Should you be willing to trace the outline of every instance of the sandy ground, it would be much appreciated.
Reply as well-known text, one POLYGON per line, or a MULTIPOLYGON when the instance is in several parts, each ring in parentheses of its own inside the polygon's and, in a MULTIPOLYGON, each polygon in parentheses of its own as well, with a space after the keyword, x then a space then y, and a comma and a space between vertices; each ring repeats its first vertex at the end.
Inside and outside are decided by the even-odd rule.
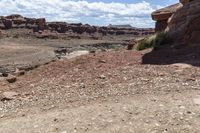
POLYGON ((37 132, 41 133, 48 132, 64 133, 73 132, 128 132, 156 132, 178 132, 199 132, 200 115, 199 111, 200 107, 200 88, 199 84, 200 80, 200 73, 199 68, 188 64, 179 63, 166 65, 154 65, 142 64, 142 58, 149 50, 140 52, 121 50, 119 51, 103 52, 84 55, 75 58, 67 59, 62 59, 37 68, 28 72, 23 76, 18 78, 16 83, 10 84, 5 81, 0 81, 0 94, 7 91, 14 91, 20 94, 11 101, 0 101, 0 132, 25 132, 37 132))

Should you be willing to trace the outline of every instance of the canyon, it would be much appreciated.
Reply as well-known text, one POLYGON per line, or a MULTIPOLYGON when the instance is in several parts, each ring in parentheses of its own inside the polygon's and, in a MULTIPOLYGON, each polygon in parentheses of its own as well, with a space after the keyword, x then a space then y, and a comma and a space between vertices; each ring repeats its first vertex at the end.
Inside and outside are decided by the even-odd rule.
MULTIPOLYGON (((17 14, 0 17, 0 124, 0 132, 13 133, 36 133, 56 133, 81 132, 98 133, 107 132, 114 133, 118 132, 129 133, 152 132, 156 133, 165 132, 175 132, 194 133, 200 131, 200 64, 199 60, 200 40, 200 0, 180 0, 179 3, 155 11, 151 14, 152 19, 156 21, 155 29, 151 28, 136 28, 126 25, 91 26, 87 24, 60 22, 47 22, 45 18, 27 18, 17 14), (168 34, 171 40, 167 44, 163 45, 156 49, 150 48, 140 51, 135 49, 139 41, 162 33, 168 34)), ((153 40, 155 44, 164 38, 159 38, 158 41, 153 40)))

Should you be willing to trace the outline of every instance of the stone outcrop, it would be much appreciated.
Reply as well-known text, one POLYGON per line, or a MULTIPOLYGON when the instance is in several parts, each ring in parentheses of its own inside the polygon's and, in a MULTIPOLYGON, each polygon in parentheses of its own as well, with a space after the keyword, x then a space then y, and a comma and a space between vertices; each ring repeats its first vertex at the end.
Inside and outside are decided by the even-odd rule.
POLYGON ((175 13, 174 14, 170 19, 169 23, 168 21, 168 26, 166 30, 167 31, 175 38, 179 41, 185 43, 200 43, 200 1, 198 0, 194 0, 192 1, 184 1, 184 6, 175 13))
POLYGON ((6 19, 2 20, 2 21, 5 27, 5 29, 11 29, 13 24, 11 19, 6 19))
MULTIPOLYGON (((171 16, 169 14, 169 12, 163 13, 158 13, 164 10, 162 9, 152 13, 152 18, 157 21, 156 24, 156 31, 164 31, 168 32, 170 36, 174 38, 176 41, 187 44, 190 43, 200 43, 200 1, 198 0, 180 0, 180 3, 169 7, 176 7, 176 8, 171 15, 171 16), (166 21, 164 18, 168 15, 167 14, 169 15, 170 16, 166 21), (177 5, 181 5, 182 6, 177 6, 177 5), (162 21, 163 19, 163 23, 162 21)), ((167 10, 165 9, 171 9, 168 7, 163 9, 167 10)))
POLYGON ((156 30, 158 32, 164 31, 166 28, 167 27, 169 18, 179 9, 183 6, 182 5, 181 3, 177 3, 177 4, 172 5, 165 8, 160 9, 152 13, 152 19, 156 21, 155 31, 156 30))

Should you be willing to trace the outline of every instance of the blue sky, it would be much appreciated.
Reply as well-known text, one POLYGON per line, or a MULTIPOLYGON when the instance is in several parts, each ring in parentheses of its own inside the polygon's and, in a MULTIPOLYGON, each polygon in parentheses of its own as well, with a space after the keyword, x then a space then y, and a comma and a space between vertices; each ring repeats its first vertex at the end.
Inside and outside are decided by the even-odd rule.
POLYGON ((3 15, 16 14, 20 14, 27 17, 45 17, 49 21, 56 21, 77 22, 88 23, 92 25, 98 25, 103 26, 101 25, 116 24, 129 24, 135 27, 154 27, 154 22, 151 20, 150 13, 159 8, 164 7, 168 5, 176 3, 179 0, 143 0, 145 1, 137 0, 0 0, 0 16, 3 15))

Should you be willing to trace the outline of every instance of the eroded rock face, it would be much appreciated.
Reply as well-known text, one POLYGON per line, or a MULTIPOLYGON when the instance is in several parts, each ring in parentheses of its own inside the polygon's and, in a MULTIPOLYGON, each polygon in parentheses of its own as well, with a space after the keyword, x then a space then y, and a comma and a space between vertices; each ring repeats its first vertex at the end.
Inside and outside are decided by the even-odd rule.
POLYGON ((185 43, 200 43, 200 1, 198 0, 194 0, 192 1, 187 3, 180 9, 171 17, 168 24, 168 28, 165 30, 169 32, 171 36, 175 38, 177 41, 185 43))
POLYGON ((147 29, 148 28, 142 29, 136 28, 130 27, 132 28, 121 28, 105 26, 104 27, 92 26, 88 24, 76 23, 68 24, 70 23, 62 22, 46 22, 46 18, 37 18, 39 19, 33 18, 27 18, 17 14, 12 14, 14 15, 4 16, 0 16, 0 29, 4 29, 5 30, 15 28, 23 28, 32 29, 35 35, 39 38, 51 38, 55 39, 59 38, 60 35, 64 36, 66 32, 67 33, 72 33, 72 37, 79 38, 79 34, 87 34, 91 36, 91 38, 96 39, 93 35, 103 35, 101 36, 110 35, 135 35, 133 36, 148 35, 152 34, 156 31, 155 30, 151 28, 147 29))
POLYGON ((168 20, 159 20, 161 21, 157 21, 156 24, 155 29, 157 32, 161 32, 165 30, 167 28, 168 24, 168 20))
POLYGON ((46 20, 45 18, 38 18, 40 19, 36 19, 36 23, 38 26, 38 30, 43 30, 41 31, 45 30, 46 20))
POLYGON ((5 27, 5 29, 11 29, 12 27, 12 20, 10 19, 5 19, 2 21, 5 27))
POLYGON ((158 10, 153 12, 151 15, 152 15, 152 19, 156 21, 156 26, 155 30, 158 32, 164 31, 167 27, 167 23, 169 19, 176 11, 182 7, 182 4, 181 3, 177 3, 177 4, 172 5, 158 10))
POLYGON ((179 0, 181 4, 182 3, 184 5, 188 3, 190 1, 188 0, 179 0))

